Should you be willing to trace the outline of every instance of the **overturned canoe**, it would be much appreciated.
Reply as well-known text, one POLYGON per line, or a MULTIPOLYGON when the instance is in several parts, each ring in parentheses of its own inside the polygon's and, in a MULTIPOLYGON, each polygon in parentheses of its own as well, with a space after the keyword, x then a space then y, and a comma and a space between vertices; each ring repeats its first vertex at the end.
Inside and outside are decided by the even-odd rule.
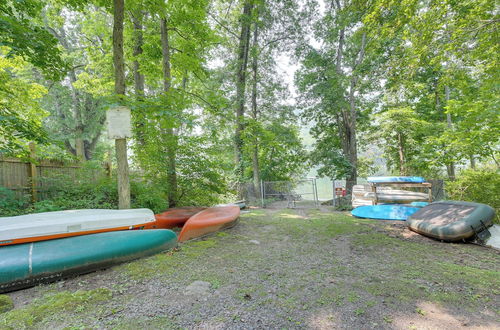
POLYGON ((219 230, 233 226, 240 215, 240 208, 237 206, 223 206, 219 207, 212 207, 198 213, 191 217, 184 225, 179 235, 179 241, 181 242, 200 237, 219 230))
POLYGON ((0 246, 33 242, 67 237, 113 231, 156 228, 155 220, 153 212, 148 209, 132 209, 122 210, 100 209, 85 209, 81 210, 71 210, 30 214, 18 216, 0 218, 0 246))
POLYGON ((162 213, 155 215, 156 220, 156 224, 158 228, 169 229, 177 227, 182 227, 188 219, 197 213, 207 208, 199 207, 187 207, 185 208, 176 208, 170 209, 162 213))
POLYGON ((407 221, 408 227, 412 230, 423 235, 446 241, 457 241, 469 239, 474 237, 479 233, 493 224, 493 219, 495 214, 494 209, 487 205, 478 203, 455 201, 438 201, 430 204, 422 208, 409 217, 407 221))
POLYGON ((89 272, 108 267, 115 264, 160 252, 175 247, 177 242, 175 233, 169 230, 159 229, 157 230, 123 231, 111 232, 80 236, 44 241, 0 247, 0 293, 32 286, 41 283, 53 282, 59 279, 89 272))

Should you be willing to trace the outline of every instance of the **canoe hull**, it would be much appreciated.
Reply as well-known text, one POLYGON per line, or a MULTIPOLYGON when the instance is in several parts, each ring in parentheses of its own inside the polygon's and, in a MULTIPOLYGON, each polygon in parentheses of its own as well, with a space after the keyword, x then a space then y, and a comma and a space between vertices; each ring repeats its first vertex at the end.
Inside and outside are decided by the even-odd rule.
POLYGON ((425 236, 445 241, 452 242, 466 240, 474 237, 476 232, 480 232, 483 228, 492 226, 495 213, 494 209, 487 205, 478 203, 455 201, 441 201, 432 203, 410 216, 407 222, 409 229, 425 236))
POLYGON ((193 207, 191 208, 177 208, 171 209, 159 214, 155 214, 156 222, 156 227, 164 229, 169 229, 177 227, 181 227, 185 224, 188 219, 197 213, 202 211, 206 208, 198 207, 193 207))
POLYGON ((181 242, 201 237, 220 230, 234 226, 239 218, 240 212, 240 208, 237 206, 222 206, 220 207, 212 207, 198 213, 189 219, 185 224, 179 235, 179 242, 181 242))
POLYGON ((169 230, 157 230, 112 232, 66 238, 47 241, 0 247, 0 293, 28 287, 43 283, 53 282, 59 279, 86 273, 105 268, 113 265, 170 249, 177 245, 176 234, 169 230))

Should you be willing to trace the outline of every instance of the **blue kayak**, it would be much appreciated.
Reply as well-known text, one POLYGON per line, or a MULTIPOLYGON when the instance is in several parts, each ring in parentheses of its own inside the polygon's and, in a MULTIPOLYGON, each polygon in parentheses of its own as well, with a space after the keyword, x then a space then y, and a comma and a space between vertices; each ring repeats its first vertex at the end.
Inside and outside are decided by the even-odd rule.
POLYGON ((390 182, 399 183, 423 183, 427 181, 422 177, 414 176, 378 176, 376 177, 369 177, 368 176, 367 181, 371 183, 392 183, 390 182))
POLYGON ((411 202, 410 205, 416 207, 424 207, 430 204, 428 203, 430 202, 426 202, 414 201, 416 202, 411 202))
POLYGON ((356 217, 361 218, 365 218, 381 220, 398 220, 405 221, 410 216, 422 208, 403 205, 395 205, 392 204, 388 205, 383 205, 361 206, 356 208, 352 210, 351 214, 356 217))

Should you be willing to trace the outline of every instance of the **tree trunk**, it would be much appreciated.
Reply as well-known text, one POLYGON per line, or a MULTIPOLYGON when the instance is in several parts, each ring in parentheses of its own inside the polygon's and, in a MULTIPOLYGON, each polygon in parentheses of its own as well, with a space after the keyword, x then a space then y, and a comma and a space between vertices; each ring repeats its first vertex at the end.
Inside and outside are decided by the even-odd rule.
POLYGON ((81 128, 77 128, 76 132, 77 136, 75 140, 75 146, 76 156, 80 162, 84 162, 86 160, 85 151, 84 142, 83 138, 81 138, 82 133, 82 129, 81 128))
MULTIPOLYGON (((241 31, 239 40, 237 70, 236 93, 236 119, 235 142, 235 152, 236 172, 237 178, 240 182, 243 181, 243 160, 242 162, 243 146, 242 135, 244 128, 245 98, 246 82, 246 75, 248 60, 251 19, 251 14, 253 7, 253 0, 246 0, 244 4, 242 15, 240 19, 241 23, 241 31)), ((242 193, 240 190, 240 196, 242 193)))
MULTIPOLYGON (((165 128, 165 133, 167 137, 166 149, 167 155, 167 166, 168 202, 169 208, 175 207, 177 203, 178 189, 177 185, 176 164, 176 160, 177 138, 172 127, 165 128)), ((165 95, 169 94, 171 87, 171 78, 170 55, 169 37, 168 36, 167 21, 164 17, 161 21, 161 37, 163 65, 163 84, 165 95)))
MULTIPOLYGON (((254 121, 258 121, 257 94, 258 70, 258 28, 257 23, 254 24, 253 47, 252 70, 253 77, 252 86, 252 117, 254 121)), ((259 142, 257 137, 254 137, 254 144, 252 154, 252 160, 253 184, 256 198, 260 200, 261 196, 260 173, 258 154, 259 156, 259 142)))
POLYGON ((471 169, 476 169, 476 160, 474 156, 475 155, 470 155, 470 165, 471 169))
MULTIPOLYGON (((114 14, 113 37, 113 58, 115 81, 115 94, 122 98, 125 94, 125 74, 124 70, 125 66, 123 48, 123 31, 124 9, 124 0, 114 0, 114 14)), ((116 139, 115 144, 118 169, 117 173, 118 185, 119 207, 121 209, 125 209, 130 208, 130 192, 129 173, 127 155, 127 147, 126 138, 121 139, 116 139)))
POLYGON ((357 113, 355 95, 357 84, 359 77, 356 72, 356 70, 362 63, 364 59, 366 43, 366 33, 363 33, 359 52, 353 67, 351 76, 349 94, 349 101, 350 109, 348 117, 346 121, 347 125, 346 128, 349 146, 348 149, 348 157, 351 167, 346 180, 346 190, 347 194, 352 194, 353 186, 357 184, 357 134, 356 130, 357 118, 357 113))
POLYGON ((406 169, 405 158, 404 139, 401 133, 398 132, 397 134, 398 140, 398 147, 399 159, 400 167, 399 169, 400 175, 404 176, 407 175, 406 169))
MULTIPOLYGON (((136 99, 139 102, 143 101, 145 93, 145 80, 143 75, 140 70, 140 65, 139 61, 137 57, 143 53, 143 19, 144 15, 143 10, 139 9, 134 12, 132 18, 133 22, 134 36, 134 43, 133 52, 134 60, 133 64, 134 84, 136 99)), ((143 116, 136 114, 135 123, 136 132, 137 140, 140 146, 145 146, 144 129, 144 123, 145 119, 143 116)))
MULTIPOLYGON (((450 180, 455 180, 455 166, 454 162, 451 162, 446 165, 448 174, 450 180)), ((447 112, 446 117, 447 125, 448 129, 452 130, 452 123, 451 114, 447 112)), ((448 105, 450 98, 450 91, 449 86, 445 86, 445 94, 446 104, 448 105)))

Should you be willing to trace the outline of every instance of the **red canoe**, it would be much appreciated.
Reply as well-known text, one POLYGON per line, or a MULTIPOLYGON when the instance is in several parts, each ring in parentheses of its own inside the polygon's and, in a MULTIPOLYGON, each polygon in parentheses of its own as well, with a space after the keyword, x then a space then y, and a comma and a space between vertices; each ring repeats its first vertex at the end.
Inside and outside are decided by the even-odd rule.
POLYGON ((240 214, 240 208, 237 206, 222 206, 220 207, 211 207, 200 212, 191 217, 184 225, 178 237, 179 242, 187 241, 194 238, 198 238, 208 234, 234 225, 240 214))
POLYGON ((160 214, 155 215, 156 220, 156 224, 158 228, 166 229, 170 229, 176 227, 182 227, 190 217, 201 211, 205 210, 205 208, 199 207, 187 207, 185 208, 176 208, 170 209, 160 214))

